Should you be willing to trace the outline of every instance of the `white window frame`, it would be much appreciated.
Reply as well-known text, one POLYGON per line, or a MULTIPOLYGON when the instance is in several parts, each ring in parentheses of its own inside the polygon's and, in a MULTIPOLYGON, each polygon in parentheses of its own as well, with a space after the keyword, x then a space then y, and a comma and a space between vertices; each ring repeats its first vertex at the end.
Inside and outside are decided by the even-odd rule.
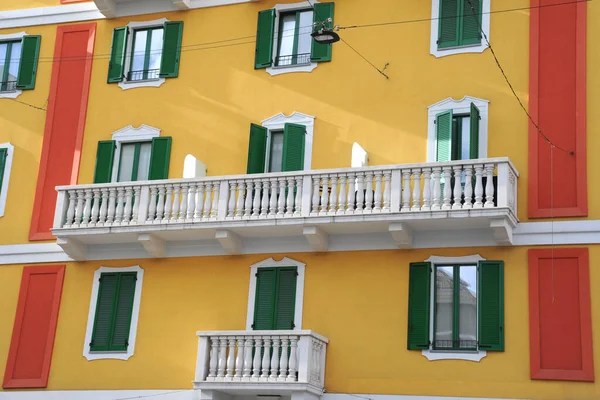
POLYGON ((278 53, 280 18, 281 13, 285 13, 295 11, 310 10, 314 4, 319 3, 319 1, 315 0, 310 2, 306 1, 290 4, 276 4, 274 8, 275 12, 275 23, 272 62, 272 66, 267 68, 266 67, 266 72, 273 76, 287 73, 300 72, 312 72, 319 64, 314 62, 296 65, 275 66, 276 58, 278 53))
POLYGON ((268 129, 265 159, 265 173, 268 172, 270 159, 271 131, 283 131, 285 124, 290 123, 306 126, 304 163, 303 170, 311 170, 312 166, 312 153, 315 117, 298 112, 295 112, 288 116, 282 113, 280 113, 261 122, 261 126, 268 129))
POLYGON ((134 142, 152 142, 152 139, 160 136, 161 130, 144 124, 137 128, 130 125, 117 131, 113 132, 112 137, 116 144, 115 154, 113 164, 111 179, 113 183, 117 182, 118 176, 122 144, 134 142))
POLYGON ((144 271, 139 265, 128 267, 101 267, 94 272, 92 291, 85 338, 84 344, 83 355, 88 361, 103 359, 110 359, 127 360, 134 355, 135 346, 141 299, 144 271), (102 273, 109 273, 111 272, 115 273, 130 272, 136 272, 137 276, 132 313, 128 345, 127 351, 119 352, 90 352, 90 344, 92 337, 100 282, 99 281, 102 273))
POLYGON ((134 31, 140 29, 158 27, 164 26, 165 22, 169 22, 168 18, 161 18, 153 21, 131 22, 126 26, 128 29, 128 35, 125 55, 124 76, 122 81, 118 83, 118 86, 125 90, 142 87, 159 87, 166 82, 165 78, 150 79, 138 81, 127 81, 127 77, 131 66, 131 54, 133 43, 134 31))
MULTIPOLYGON (((4 34, 0 35, 0 42, 11 41, 19 39, 22 41, 23 37, 26 36, 26 32, 18 32, 20 33, 4 34)), ((22 90, 15 89, 17 90, 10 91, 0 92, 0 98, 15 99, 22 94, 22 90)))
MULTIPOLYGON (((481 53, 489 47, 483 36, 480 43, 481 44, 460 46, 441 49, 438 49, 438 42, 439 30, 440 0, 432 0, 432 15, 431 24, 430 53, 437 58, 456 54, 477 53, 481 53)), ((483 31, 490 41, 490 0, 481 0, 482 8, 482 21, 481 26, 483 31)))
POLYGON ((0 149, 7 149, 7 152, 4 169, 4 173, 2 179, 2 186, 0 189, 0 217, 4 217, 8 192, 10 175, 11 171, 12 164, 14 152, 14 146, 9 142, 0 144, 0 149))
POLYGON ((296 267, 298 275, 296 282, 296 296, 294 322, 294 330, 302 330, 303 299, 304 297, 304 286, 305 268, 306 264, 300 262, 286 257, 281 260, 276 262, 272 257, 255 264, 251 265, 250 281, 246 325, 246 330, 251 331, 254 320, 255 303, 257 280, 256 274, 257 274, 259 268, 296 267))
POLYGON ((488 158, 488 129, 489 101, 469 96, 466 96, 459 100, 455 100, 450 97, 428 107, 428 135, 427 162, 436 162, 437 149, 436 142, 436 115, 445 111, 452 110, 454 115, 461 114, 470 114, 470 104, 473 103, 480 110, 479 133, 479 158, 488 158))
MULTIPOLYGON (((467 265, 478 264, 478 262, 487 260, 478 254, 460 257, 454 257, 432 256, 425 260, 425 262, 430 262, 433 270, 431 275, 430 300, 430 336, 429 341, 432 345, 434 341, 434 322, 435 316, 434 312, 435 304, 435 293, 434 289, 436 281, 436 276, 435 269, 436 265, 443 265, 452 264, 467 265)), ((430 344, 430 348, 426 350, 422 350, 422 355, 426 357, 429 361, 444 360, 461 360, 478 362, 488 354, 485 350, 467 350, 463 351, 453 350, 433 350, 430 344)), ((477 338, 479 339, 479 322, 477 319, 477 338)), ((476 306, 479 308, 479 304, 476 306)), ((477 318, 479 317, 477 312, 477 318)))

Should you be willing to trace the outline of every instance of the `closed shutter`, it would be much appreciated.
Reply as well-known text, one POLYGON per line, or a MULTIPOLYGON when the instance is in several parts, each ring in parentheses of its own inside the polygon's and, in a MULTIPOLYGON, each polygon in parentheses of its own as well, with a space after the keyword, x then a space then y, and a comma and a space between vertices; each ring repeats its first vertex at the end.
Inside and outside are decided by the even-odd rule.
POLYGON ((112 140, 107 141, 102 141, 98 142, 95 171, 94 178, 94 183, 110 183, 112 176, 112 171, 114 159, 114 155, 116 146, 116 142, 112 140))
POLYGON ((118 293, 116 297, 116 303, 114 309, 114 318, 113 329, 110 349, 116 351, 123 351, 127 350, 129 344, 128 342, 130 330, 137 275, 136 271, 128 273, 120 273, 119 278, 118 293))
MULTIPOLYGON (((334 7, 334 2, 328 3, 318 3, 314 4, 314 8, 313 23, 319 23, 315 28, 319 29, 323 26, 320 24, 329 18, 331 18, 332 22, 328 22, 324 25, 329 29, 333 29, 334 7)), ((328 62, 332 60, 332 44, 320 44, 313 40, 312 39, 311 60, 313 62, 328 62)))
POLYGON ((463 0, 463 17, 461 23, 462 30, 460 40, 460 45, 467 45, 480 44, 481 42, 481 0, 463 0))
POLYGON ((409 273, 409 289, 408 312, 408 341, 407 348, 410 350, 429 349, 430 313, 431 270, 431 263, 427 262, 411 263, 409 273))
POLYGON ((171 137, 156 137, 152 139, 152 144, 150 160, 149 180, 154 180, 167 179, 168 177, 172 139, 171 137))
POLYGON ((479 266, 479 348, 483 350, 492 351, 504 351, 504 261, 480 261, 479 266))
POLYGON ((256 275, 256 292, 255 299, 254 322, 252 328, 255 330, 270 330, 274 329, 274 312, 276 300, 277 270, 274 268, 258 268, 256 275))
POLYGON ((306 129, 305 125, 292 124, 285 124, 284 127, 283 155, 282 160, 282 172, 299 171, 304 170, 305 143, 306 129))
POLYGON ((272 65, 273 57, 274 28, 275 26, 275 9, 269 9, 258 13, 257 33, 255 55, 255 69, 260 69, 269 67, 272 65))
POLYGON ((110 350, 110 339, 112 330, 113 318, 113 307, 117 293, 118 277, 118 273, 102 273, 100 279, 94 324, 92 336, 92 340, 90 344, 90 351, 106 351, 110 350))
POLYGON ((453 114, 452 110, 449 110, 436 115, 436 161, 440 162, 449 161, 451 160, 452 142, 451 144, 452 132, 453 114))
POLYGON ((163 78, 170 78, 177 77, 178 75, 182 42, 183 22, 166 22, 164 25, 164 36, 160 71, 159 75, 163 78))
POLYGON ((438 23, 439 27, 438 40, 438 48, 445 48, 459 45, 459 16, 461 13, 459 0, 440 0, 439 14, 438 23))
POLYGON ((297 270, 296 268, 278 268, 278 273, 277 300, 275 318, 275 330, 286 330, 295 328, 294 321, 296 292, 297 270))
POLYGON ((470 118, 470 159, 475 159, 479 158, 479 135, 480 117, 480 113, 479 109, 474 105, 476 104, 471 103, 470 118))
POLYGON ((8 152, 6 148, 2 148, 1 150, 0 148, 0 194, 2 188, 5 168, 7 157, 7 152, 8 152))
POLYGON ((265 173, 265 162, 267 143, 267 137, 268 129, 251 123, 248 153, 247 170, 247 174, 265 173))
POLYGON ((20 62, 17 83, 17 88, 23 90, 29 90, 34 89, 35 85, 38 65, 40 46, 41 40, 41 36, 24 36, 22 42, 20 62))
POLYGON ((107 83, 115 83, 123 81, 125 62, 125 55, 126 51, 128 34, 129 32, 127 27, 123 27, 114 29, 111 49, 111 53, 107 83))

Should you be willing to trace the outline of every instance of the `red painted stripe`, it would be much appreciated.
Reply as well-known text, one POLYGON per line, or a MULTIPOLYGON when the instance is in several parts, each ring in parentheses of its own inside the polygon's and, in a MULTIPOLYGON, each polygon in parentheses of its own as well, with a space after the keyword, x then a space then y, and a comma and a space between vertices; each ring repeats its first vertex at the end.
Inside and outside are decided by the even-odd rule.
POLYGON ((57 185, 77 184, 87 107, 93 57, 96 23, 75 25, 58 26, 54 56, 55 61, 53 65, 50 92, 42 152, 29 237, 30 240, 50 240, 54 238, 50 231, 53 223, 57 194, 55 189, 57 185))
POLYGON ((546 136, 555 144, 570 151, 574 151, 574 156, 555 148, 551 155, 550 146, 531 123, 529 129, 529 218, 587 216, 586 137, 586 25, 587 3, 583 2, 552 7, 535 8, 541 5, 564 3, 564 0, 531 0, 530 35, 530 87, 529 112, 546 136))
POLYGON ((43 388, 47 386, 57 323, 64 276, 65 265, 39 267, 35 266, 25 267, 23 271, 18 303, 9 353, 3 384, 3 388, 43 388))
POLYGON ((589 256, 587 248, 568 249, 553 249, 529 250, 529 285, 530 335, 530 367, 531 379, 545 380, 594 381, 594 375, 589 272, 589 256))

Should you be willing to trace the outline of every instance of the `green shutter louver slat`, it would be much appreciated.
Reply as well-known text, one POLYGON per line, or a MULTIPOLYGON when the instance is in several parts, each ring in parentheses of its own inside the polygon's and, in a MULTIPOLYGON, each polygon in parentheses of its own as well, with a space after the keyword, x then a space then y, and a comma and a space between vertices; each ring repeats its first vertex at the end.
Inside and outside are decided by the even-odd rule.
POLYGON ((110 349, 116 351, 123 351, 127 350, 129 344, 128 342, 130 331, 131 322, 137 276, 137 272, 130 272, 128 273, 120 273, 117 298, 116 299, 116 304, 114 308, 114 318, 113 329, 110 346, 110 349))
POLYGON ((161 64, 159 75, 162 78, 172 78, 178 76, 181 52, 183 27, 183 22, 165 22, 164 27, 164 35, 161 64))
POLYGON ((124 76, 125 60, 126 49, 129 30, 128 27, 123 27, 114 29, 111 49, 111 53, 107 83, 117 83, 122 81, 124 76))
POLYGON ((251 123, 248 154, 247 169, 248 174, 264 173, 265 171, 267 140, 268 129, 251 123))
POLYGON ((260 268, 257 270, 255 304, 253 330, 274 330, 274 311, 276 300, 277 270, 274 268, 260 268))
POLYGON ((296 268, 278 268, 278 275, 277 298, 275 317, 275 324, 274 329, 279 330, 289 330, 295 328, 294 323, 295 310, 296 292, 297 270, 296 268))
MULTIPOLYGON (((326 23, 325 26, 330 29, 333 29, 334 25, 333 21, 334 15, 334 3, 318 3, 314 4, 313 23, 320 23, 325 21, 329 18, 333 19, 331 23, 326 23)), ((312 39, 311 60, 313 62, 328 62, 332 60, 332 44, 320 44, 313 40, 312 39)), ((317 28, 319 28, 323 25, 318 24, 317 28)))
POLYGON ((412 350, 429 349, 430 313, 431 270, 431 263, 427 262, 411 263, 409 271, 409 290, 408 313, 408 339, 407 349, 412 350))
POLYGON ((306 127, 302 125, 288 123, 284 125, 283 157, 282 158, 282 172, 299 171, 304 170, 305 143, 306 127))
POLYGON ((459 23, 461 10, 460 9, 460 0, 440 0, 438 24, 439 24, 438 41, 438 48, 445 48, 459 45, 459 23))
POLYGON ((462 32, 460 38, 460 45, 466 45, 481 44, 481 23, 482 19, 481 0, 463 0, 463 15, 461 23, 462 32))
POLYGON ((452 148, 451 143, 452 133, 453 113, 451 109, 447 111, 443 112, 436 115, 436 161, 440 162, 449 161, 451 160, 451 152, 452 148))
POLYGON ((7 157, 8 150, 6 148, 2 148, 1 150, 0 148, 0 195, 4 179, 4 175, 7 157))
POLYGON ((149 180, 154 180, 167 179, 168 177, 172 139, 171 137, 156 137, 152 139, 149 173, 149 180))
POLYGON ((90 351, 108 351, 110 347, 110 340, 113 322, 113 308, 117 291, 118 281, 118 274, 114 273, 102 273, 100 279, 95 316, 93 328, 92 339, 90 346, 90 351))
POLYGON ((94 183, 110 183, 112 178, 112 172, 116 143, 115 141, 111 140, 107 141, 102 141, 98 142, 94 179, 94 183))
POLYGON ((255 55, 255 69, 263 69, 271 66, 273 61, 273 47, 275 23, 275 9, 268 9, 270 10, 265 10, 258 13, 257 33, 255 55))
POLYGON ((479 261, 479 348, 483 350, 492 351, 504 351, 504 261, 479 261))
POLYGON ((38 65, 40 46, 41 40, 41 36, 23 36, 22 43, 20 61, 17 83, 17 89, 26 90, 34 89, 35 85, 38 65))
POLYGON ((480 117, 480 113, 479 109, 474 105, 476 104, 471 103, 470 108, 470 159, 475 159, 479 158, 479 135, 480 117))

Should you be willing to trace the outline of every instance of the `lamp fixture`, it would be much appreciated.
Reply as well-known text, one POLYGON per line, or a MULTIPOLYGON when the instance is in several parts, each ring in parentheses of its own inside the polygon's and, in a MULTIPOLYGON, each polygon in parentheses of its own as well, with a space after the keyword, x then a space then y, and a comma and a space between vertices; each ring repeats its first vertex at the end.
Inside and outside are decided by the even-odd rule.
MULTIPOLYGON (((333 22, 331 18, 328 18, 326 21, 314 23, 313 27, 313 31, 311 35, 316 42, 320 44, 329 44, 334 43, 340 41, 339 35, 331 28, 329 26, 333 22)), ((339 27, 336 26, 335 30, 339 30, 339 27)))

